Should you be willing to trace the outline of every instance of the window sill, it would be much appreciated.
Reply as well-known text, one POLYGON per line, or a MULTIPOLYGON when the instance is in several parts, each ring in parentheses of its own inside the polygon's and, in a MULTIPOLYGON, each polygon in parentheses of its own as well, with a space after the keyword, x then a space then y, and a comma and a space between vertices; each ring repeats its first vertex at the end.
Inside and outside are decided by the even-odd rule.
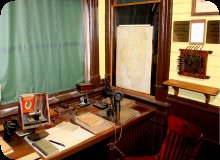
MULTIPOLYGON (((64 102, 68 102, 72 101, 76 102, 79 101, 79 97, 80 97, 86 94, 87 93, 81 93, 75 90, 76 89, 71 89, 73 90, 70 90, 54 94, 49 95, 49 97, 48 99, 50 108, 54 108, 57 105, 64 102)), ((0 105, 0 119, 4 119, 3 118, 15 115, 18 113, 18 108, 20 104, 19 102, 15 102, 17 103, 13 103, 5 105, 0 105)), ((96 88, 93 92, 89 92, 88 95, 94 96, 95 95, 94 92, 99 92, 104 88, 102 87, 98 87, 100 88, 96 88)))

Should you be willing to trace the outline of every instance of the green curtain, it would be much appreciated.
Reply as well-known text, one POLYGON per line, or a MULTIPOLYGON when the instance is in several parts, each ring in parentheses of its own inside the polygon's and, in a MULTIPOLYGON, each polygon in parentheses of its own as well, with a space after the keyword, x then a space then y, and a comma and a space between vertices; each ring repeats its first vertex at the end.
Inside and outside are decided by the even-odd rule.
POLYGON ((17 101, 20 94, 38 92, 43 92, 54 93, 76 87, 75 84, 84 80, 84 50, 83 17, 83 1, 79 0, 16 0, 18 1, 6 3, 1 12, 0 21, 0 82, 2 85, 2 103, 5 104, 17 101))

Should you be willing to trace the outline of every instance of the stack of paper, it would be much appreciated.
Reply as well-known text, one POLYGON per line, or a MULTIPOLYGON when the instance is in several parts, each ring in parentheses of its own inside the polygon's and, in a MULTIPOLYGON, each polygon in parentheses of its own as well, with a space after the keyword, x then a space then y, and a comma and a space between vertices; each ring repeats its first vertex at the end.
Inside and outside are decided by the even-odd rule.
MULTIPOLYGON (((62 151, 80 143, 89 138, 95 135, 77 125, 75 125, 69 122, 63 122, 53 127, 46 130, 45 131, 49 133, 49 135, 43 139, 55 146, 58 150, 58 152, 62 151), (51 140, 59 143, 63 145, 61 145, 49 142, 51 140)), ((25 139, 33 148, 43 156, 46 158, 47 158, 51 155, 46 155, 44 154, 38 149, 34 146, 34 142, 32 142, 25 137, 25 139)), ((56 151, 55 153, 57 153, 56 151)))
POLYGON ((114 123, 111 122, 96 115, 90 112, 87 112, 75 117, 75 122, 88 130, 95 134, 96 134, 105 130, 113 127, 114 123))

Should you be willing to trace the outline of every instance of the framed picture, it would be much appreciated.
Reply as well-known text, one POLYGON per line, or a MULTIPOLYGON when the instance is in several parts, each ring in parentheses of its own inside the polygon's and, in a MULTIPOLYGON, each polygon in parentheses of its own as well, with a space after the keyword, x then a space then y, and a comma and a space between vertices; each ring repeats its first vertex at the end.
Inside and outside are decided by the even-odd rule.
POLYGON ((200 19, 202 20, 191 20, 190 29, 190 44, 193 45, 203 45, 204 43, 204 37, 205 33, 206 21, 205 19, 200 19))
POLYGON ((192 0, 192 8, 191 15, 193 16, 208 15, 219 15, 219 11, 217 6, 212 2, 211 1, 199 0, 192 0))

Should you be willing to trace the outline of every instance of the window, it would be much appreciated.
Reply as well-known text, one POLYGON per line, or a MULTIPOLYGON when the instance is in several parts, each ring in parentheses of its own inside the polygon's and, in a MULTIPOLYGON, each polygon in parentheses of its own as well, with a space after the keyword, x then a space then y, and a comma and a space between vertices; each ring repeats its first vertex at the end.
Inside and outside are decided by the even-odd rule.
POLYGON ((75 0, 18 0, 20 1, 10 2, 5 5, 1 11, 0 22, 0 83, 2 86, 2 104, 5 104, 17 101, 19 95, 24 93, 41 92, 55 93, 69 89, 74 88, 76 83, 81 82, 85 79, 85 61, 84 47, 83 14, 83 1, 75 0))
POLYGON ((129 3, 123 3, 126 1, 121 1, 114 5, 114 20, 112 21, 112 25, 114 29, 112 36, 113 40, 114 38, 112 53, 112 85, 133 93, 133 91, 137 92, 144 95, 149 94, 154 96, 156 88, 155 87, 156 82, 157 56, 158 34, 158 25, 159 3, 147 2, 140 3, 139 1, 130 0, 129 3), (122 41, 123 45, 117 42, 121 38, 117 35, 120 35, 120 27, 126 29, 122 35, 122 41), (144 42, 145 39, 149 44, 145 43, 141 44, 140 42, 144 42), (131 47, 123 47, 127 45, 131 47), (128 26, 132 27, 129 30, 128 26), (123 46, 119 49, 118 46, 123 46), (144 39, 142 41, 140 37, 144 39), (120 51, 121 57, 118 51, 120 51), (138 31, 137 28, 141 29, 138 31), (137 32, 140 32, 138 35, 137 32))
MULTIPOLYGON (((106 64, 110 64, 112 62, 114 62, 114 54, 112 54, 112 52, 114 53, 114 39, 115 33, 112 31, 114 27, 113 23, 117 23, 113 14, 116 13, 112 10, 111 6, 119 7, 120 6, 126 6, 138 4, 145 4, 154 2, 159 4, 158 12, 159 13, 154 16, 159 16, 158 17, 158 39, 154 39, 158 41, 158 43, 152 43, 159 46, 154 46, 158 49, 152 51, 158 53, 153 55, 152 67, 155 71, 151 72, 156 74, 151 76, 156 78, 151 80, 153 80, 151 84, 155 83, 154 87, 151 93, 153 96, 155 93, 155 99, 162 102, 166 101, 167 95, 167 89, 163 86, 163 82, 169 78, 170 53, 171 34, 172 14, 172 1, 170 0, 163 1, 159 0, 148 1, 138 0, 137 1, 133 0, 121 0, 116 2, 109 1, 107 5, 106 6, 106 27, 105 29, 107 34, 106 35, 106 43, 105 41, 106 47, 106 64), (122 3, 131 3, 129 4, 120 4, 122 3), (156 65, 159 64, 161 65, 156 65)), ((115 68, 114 64, 109 65, 106 65, 106 74, 113 82, 113 86, 115 79, 114 74, 115 68)), ((148 99, 148 97, 140 95, 141 97, 148 99)), ((157 23, 155 20, 154 23, 157 23)), ((139 96, 139 95, 135 95, 135 96, 139 96)), ((156 17, 154 18, 157 19, 156 17)))

